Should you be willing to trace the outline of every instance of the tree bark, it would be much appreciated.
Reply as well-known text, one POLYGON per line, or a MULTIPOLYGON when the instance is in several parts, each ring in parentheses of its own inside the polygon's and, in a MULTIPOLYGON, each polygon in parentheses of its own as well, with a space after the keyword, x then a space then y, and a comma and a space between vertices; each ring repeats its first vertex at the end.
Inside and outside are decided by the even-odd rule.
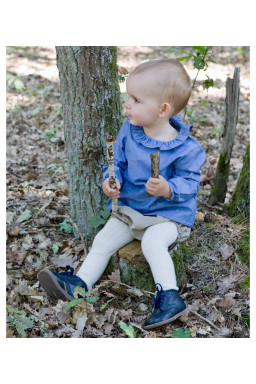
POLYGON ((57 46, 56 50, 57 54, 57 65, 59 72, 61 97, 63 108, 64 130, 70 189, 71 216, 86 239, 90 238, 95 235, 95 230, 90 225, 90 221, 106 203, 106 198, 102 190, 102 168, 106 160, 106 152, 105 133, 116 136, 121 124, 121 113, 120 94, 118 82, 117 55, 117 47, 83 46, 57 46))
POLYGON ((234 216, 241 215, 242 217, 249 218, 250 216, 250 144, 248 144, 246 150, 243 161, 243 167, 241 171, 234 191, 227 207, 229 216, 234 216))
POLYGON ((230 165, 230 161, 234 140, 235 131, 237 122, 238 114, 239 94, 240 90, 239 85, 240 72, 240 68, 235 68, 234 79, 228 78, 226 84, 226 117, 222 136, 223 138, 221 151, 217 166, 216 174, 213 188, 212 188, 210 197, 209 204, 213 205, 217 202, 224 203, 227 190, 227 185, 229 173, 230 165))

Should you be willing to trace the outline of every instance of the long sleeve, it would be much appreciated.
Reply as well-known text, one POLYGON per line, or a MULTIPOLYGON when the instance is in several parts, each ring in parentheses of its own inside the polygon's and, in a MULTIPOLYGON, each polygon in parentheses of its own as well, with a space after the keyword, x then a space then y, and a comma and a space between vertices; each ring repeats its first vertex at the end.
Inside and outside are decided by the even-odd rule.
POLYGON ((178 158, 174 163, 174 170, 173 177, 168 181, 172 194, 169 200, 176 202, 182 202, 192 198, 196 196, 200 188, 200 169, 203 164, 205 160, 205 152, 203 148, 199 145, 194 149, 186 156, 182 158, 178 158))
MULTIPOLYGON (((114 145, 114 168, 115 176, 119 181, 122 186, 123 180, 123 174, 125 170, 127 167, 127 160, 125 156, 125 152, 126 132, 126 128, 127 124, 124 123, 120 129, 115 142, 114 145)), ((103 181, 107 178, 109 177, 108 168, 107 164, 104 164, 103 169, 103 181)))

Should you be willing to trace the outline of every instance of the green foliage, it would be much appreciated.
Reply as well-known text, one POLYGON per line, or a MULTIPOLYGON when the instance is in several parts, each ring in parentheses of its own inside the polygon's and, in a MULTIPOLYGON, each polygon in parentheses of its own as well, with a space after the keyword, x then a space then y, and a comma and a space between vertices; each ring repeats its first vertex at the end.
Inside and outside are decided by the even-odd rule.
POLYGON ((66 310, 68 310, 82 302, 85 301, 93 303, 100 299, 98 298, 100 297, 94 296, 86 297, 86 292, 84 288, 77 286, 74 290, 74 294, 75 298, 71 301, 66 304, 64 308, 66 310))
POLYGON ((99 214, 93 217, 90 222, 90 225, 95 228, 99 227, 105 224, 110 216, 110 213, 106 207, 105 208, 99 211, 99 214))
POLYGON ((135 338, 134 328, 130 325, 128 326, 122 321, 121 321, 118 323, 121 329, 125 331, 126 335, 131 338, 135 338))
POLYGON ((58 139, 55 135, 54 133, 58 130, 58 127, 55 127, 51 129, 52 130, 46 131, 45 138, 45 139, 50 141, 51 143, 55 144, 58 140, 58 139))
POLYGON ((54 254, 58 253, 59 249, 58 245, 57 244, 53 244, 52 249, 54 254))
POLYGON ((112 298, 109 300, 100 307, 100 311, 103 311, 107 306, 114 298, 112 298))
POLYGON ((17 222, 20 223, 24 221, 26 221, 30 219, 33 215, 32 211, 28 209, 27 209, 17 218, 17 222))
MULTIPOLYGON (((187 56, 177 58, 178 61, 188 60, 192 58, 193 60, 193 65, 194 69, 197 69, 197 73, 195 79, 194 79, 192 88, 196 87, 195 86, 196 80, 200 71, 201 70, 202 70, 206 71, 208 67, 208 63, 211 62, 215 63, 215 62, 212 58, 212 54, 209 46, 193 46, 193 53, 189 54, 185 55, 187 56)), ((207 79, 206 79, 200 83, 203 87, 205 89, 209 89, 209 88, 214 86, 214 81, 206 74, 207 79)))
POLYGON ((216 135, 214 134, 219 134, 221 131, 222 127, 220 124, 218 127, 214 127, 210 132, 210 136, 212 137, 216 135))
POLYGON ((124 72, 126 73, 119 73, 118 78, 119 78, 119 82, 124 82, 125 80, 128 76, 129 75, 128 72, 124 72))
POLYGON ((250 235, 248 234, 242 238, 238 243, 238 255, 241 261, 249 265, 250 261, 250 235))
POLYGON ((191 338, 190 332, 191 331, 187 328, 183 330, 182 328, 180 328, 176 329, 173 333, 172 331, 171 337, 176 338, 191 338))
POLYGON ((63 222, 59 223, 60 229, 60 230, 65 232, 67 233, 71 233, 73 232, 73 228, 72 226, 66 218, 63 222))
POLYGON ((241 288, 244 290, 246 290, 250 288, 250 275, 249 275, 245 277, 241 283, 241 288))
POLYGON ((200 122, 201 120, 202 119, 195 114, 196 113, 196 109, 194 108, 192 108, 188 110, 187 113, 189 123, 192 124, 196 122, 200 122))
POLYGON ((8 305, 7 306, 7 310, 12 313, 7 316, 7 323, 17 331, 22 337, 26 337, 26 335, 25 330, 33 327, 34 323, 34 320, 29 317, 26 316, 26 312, 18 310, 8 305))
POLYGON ((23 91, 25 87, 24 83, 22 81, 18 75, 14 75, 10 73, 7 73, 6 78, 7 82, 7 86, 9 86, 13 85, 17 91, 23 91))
POLYGON ((244 47, 239 46, 238 45, 237 50, 240 56, 244 57, 245 56, 245 52, 243 48, 244 47))
POLYGON ((45 170, 43 171, 46 172, 46 170, 51 177, 54 173, 60 173, 64 171, 64 168, 62 164, 60 163, 56 163, 54 162, 46 166, 45 170))

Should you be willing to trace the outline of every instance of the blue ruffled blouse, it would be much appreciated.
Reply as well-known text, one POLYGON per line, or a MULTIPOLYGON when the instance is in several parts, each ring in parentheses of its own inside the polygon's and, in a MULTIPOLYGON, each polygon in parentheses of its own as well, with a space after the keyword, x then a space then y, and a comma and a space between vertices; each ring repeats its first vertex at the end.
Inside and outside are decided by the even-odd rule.
MULTIPOLYGON (((193 125, 184 124, 180 117, 176 115, 169 120, 170 124, 179 132, 176 138, 170 141, 164 141, 156 140, 147 136, 144 132, 143 127, 131 125, 129 118, 124 122, 119 132, 114 145, 114 164, 115 176, 121 184, 120 195, 117 203, 121 206, 128 206, 136 210, 143 215, 159 215, 165 217, 182 224, 192 227, 195 219, 197 200, 197 196, 200 186, 200 169, 205 160, 205 151, 201 145, 193 138, 188 134, 193 125), (169 183, 172 194, 170 198, 155 196, 149 197, 145 188, 146 183, 151 176, 151 162, 150 153, 160 152, 160 161, 159 174, 163 176, 169 183)), ((109 176, 108 173, 107 163, 103 167, 103 181, 109 176)), ((109 199, 107 205, 108 210, 111 211, 112 207, 112 200, 109 199)))

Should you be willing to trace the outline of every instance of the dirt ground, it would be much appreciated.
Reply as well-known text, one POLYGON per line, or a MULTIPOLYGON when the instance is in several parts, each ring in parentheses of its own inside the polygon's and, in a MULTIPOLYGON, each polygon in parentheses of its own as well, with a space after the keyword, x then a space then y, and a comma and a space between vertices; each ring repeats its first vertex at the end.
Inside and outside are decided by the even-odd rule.
MULTIPOLYGON (((210 63, 206 72, 201 71, 198 81, 205 79, 205 73, 214 80, 215 86, 207 91, 199 85, 193 92, 187 109, 186 122, 193 124, 192 134, 206 150, 207 159, 202 169, 201 188, 198 197, 198 211, 190 239, 186 241, 187 252, 185 263, 189 283, 182 289, 182 296, 189 306, 189 315, 166 326, 149 332, 143 329, 142 324, 148 316, 152 305, 152 295, 121 283, 118 269, 110 275, 105 274, 90 293, 90 301, 83 301, 68 310, 64 301, 55 301, 47 297, 37 281, 37 272, 44 267, 62 268, 70 264, 77 268, 85 257, 83 242, 74 238, 64 216, 69 214, 69 196, 64 145, 63 125, 55 51, 54 47, 7 47, 7 216, 7 337, 48 338, 61 338, 79 337, 90 338, 155 337, 159 338, 174 337, 213 338, 220 337, 249 338, 249 265, 240 261, 239 242, 248 231, 248 222, 239 223, 225 214, 224 205, 208 206, 208 200, 213 181, 221 145, 220 133, 225 120, 225 83, 228 76, 233 77, 234 67, 240 67, 240 96, 238 121, 230 168, 228 187, 225 203, 229 201, 241 170, 246 146, 249 140, 249 102, 250 98, 249 47, 212 47, 212 54, 216 63, 210 63)), ((191 47, 139 47, 118 47, 118 64, 121 71, 130 70, 142 61, 165 57, 178 58, 191 51, 191 47)), ((184 65, 193 79, 196 73, 191 61, 184 61, 184 65)), ((125 98, 125 83, 120 83, 123 101, 125 98)))

